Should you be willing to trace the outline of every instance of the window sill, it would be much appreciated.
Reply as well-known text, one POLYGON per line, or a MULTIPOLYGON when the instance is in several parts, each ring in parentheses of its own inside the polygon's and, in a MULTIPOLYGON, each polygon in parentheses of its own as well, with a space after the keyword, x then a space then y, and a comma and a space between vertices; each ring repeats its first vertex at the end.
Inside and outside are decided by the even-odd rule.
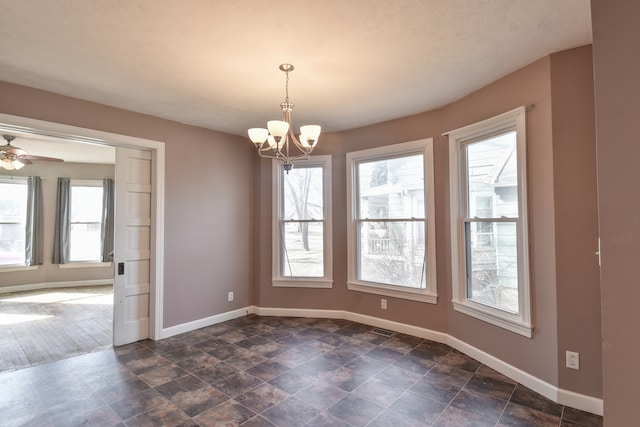
POLYGON ((495 309, 468 301, 459 301, 453 300, 454 310, 468 315, 513 332, 519 334, 528 338, 532 338, 533 326, 529 323, 525 322, 517 318, 510 316, 505 312, 504 314, 495 309))
POLYGON ((105 262, 83 261, 81 262, 72 262, 65 264, 59 264, 59 268, 64 269, 82 268, 111 267, 113 263, 109 262, 105 262))
POLYGON ((433 304, 437 303, 438 296, 435 293, 431 293, 424 289, 402 288, 395 286, 381 285, 368 282, 354 281, 348 281, 347 286, 348 290, 369 293, 391 297, 433 304))
POLYGON ((15 265, 14 265, 8 265, 4 266, 0 266, 0 272, 4 273, 5 272, 27 271, 33 270, 37 270, 38 266, 15 265))
POLYGON ((333 280, 328 279, 316 278, 300 278, 288 279, 281 278, 277 279, 273 279, 271 284, 275 287, 283 287, 304 288, 308 288, 329 289, 333 287, 333 280))

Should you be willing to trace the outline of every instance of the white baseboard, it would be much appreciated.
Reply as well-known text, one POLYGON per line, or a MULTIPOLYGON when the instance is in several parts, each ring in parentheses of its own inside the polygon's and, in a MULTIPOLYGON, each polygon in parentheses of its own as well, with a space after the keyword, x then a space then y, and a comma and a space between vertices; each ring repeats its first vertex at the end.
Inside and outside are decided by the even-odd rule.
POLYGON ((92 280, 69 281, 57 282, 49 282, 30 284, 0 287, 0 293, 8 293, 42 289, 57 288, 79 287, 109 285, 113 285, 113 279, 96 279, 92 280))
POLYGON ((556 402, 570 407, 593 413, 597 415, 603 415, 603 399, 585 395, 562 389, 558 389, 558 397, 556 402))
POLYGON ((599 415, 603 415, 603 400, 601 399, 561 389, 514 366, 507 363, 467 343, 445 333, 356 313, 340 310, 280 308, 250 306, 246 308, 229 312, 166 329, 172 335, 167 335, 163 333, 163 337, 174 335, 235 318, 248 314, 256 314, 262 316, 273 316, 342 319, 353 321, 446 344, 542 395, 557 403, 599 415))
POLYGON ((448 344, 457 350, 479 361, 489 367, 495 370, 557 403, 599 415, 603 415, 603 399, 577 393, 562 389, 505 362, 452 336, 448 336, 448 344))
POLYGON ((242 308, 201 319, 177 325, 163 329, 162 332, 161 338, 166 338, 183 333, 189 332, 198 329, 247 315, 247 314, 251 314, 249 308, 242 308))

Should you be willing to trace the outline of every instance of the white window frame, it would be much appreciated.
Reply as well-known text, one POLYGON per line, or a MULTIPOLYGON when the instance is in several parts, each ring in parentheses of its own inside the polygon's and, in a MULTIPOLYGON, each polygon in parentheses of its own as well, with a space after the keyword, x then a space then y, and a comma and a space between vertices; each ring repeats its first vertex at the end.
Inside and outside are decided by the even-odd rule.
POLYGON ((331 155, 317 155, 295 164, 294 167, 321 167, 323 171, 323 199, 324 217, 322 221, 324 225, 323 259, 324 269, 324 277, 297 277, 283 276, 282 271, 283 262, 282 255, 282 237, 280 231, 284 206, 281 202, 284 195, 284 183, 282 179, 285 172, 281 161, 272 160, 272 243, 272 286, 277 287, 326 288, 333 288, 333 276, 332 226, 332 212, 331 202, 332 198, 331 187, 331 155))
POLYGON ((347 214, 348 224, 347 237, 348 271, 347 286, 350 290, 434 304, 437 304, 436 244, 435 239, 434 158, 433 149, 433 138, 419 140, 347 153, 346 157, 347 177, 347 214), (365 281, 358 279, 358 261, 359 257, 358 238, 358 190, 357 167, 360 162, 379 160, 404 156, 413 154, 422 154, 424 161, 424 169, 425 212, 426 222, 425 226, 426 258, 426 279, 425 288, 419 289, 365 281))
POLYGON ((526 107, 520 107, 513 110, 483 121, 448 132, 449 142, 450 198, 452 278, 452 302, 455 310, 527 337, 532 338, 530 282, 527 208, 526 131, 526 107), (511 131, 516 131, 516 136, 518 199, 518 217, 516 221, 518 269, 518 313, 510 312, 474 301, 467 298, 465 239, 464 228, 466 212, 467 194, 466 184, 465 147, 469 143, 490 138, 511 131))
MULTIPOLYGON (((112 264, 109 262, 102 262, 98 259, 99 260, 71 260, 66 264, 59 264, 59 268, 63 269, 68 268, 100 267, 110 266, 112 264)), ((72 191, 71 187, 103 187, 103 180, 95 180, 91 179, 87 180, 79 179, 70 179, 70 192, 72 191)), ((70 240, 69 245, 73 244, 70 240)))
MULTIPOLYGON (((28 266, 24 264, 4 264, 0 265, 0 271, 5 272, 16 271, 29 270, 33 270, 37 269, 37 266, 28 266)), ((23 185, 27 188, 28 179, 27 177, 17 176, 0 176, 0 182, 8 184, 23 185)), ((25 240, 26 238, 26 232, 25 234, 25 240)))

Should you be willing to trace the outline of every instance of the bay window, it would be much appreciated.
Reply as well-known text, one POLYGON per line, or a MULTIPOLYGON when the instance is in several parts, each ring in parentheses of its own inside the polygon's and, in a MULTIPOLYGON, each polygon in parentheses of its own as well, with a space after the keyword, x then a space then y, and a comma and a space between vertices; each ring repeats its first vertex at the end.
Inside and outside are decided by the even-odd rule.
POLYGON ((431 138, 355 152, 347 153, 348 233, 348 289, 352 290, 432 303, 436 302, 434 197, 433 182, 433 144, 431 138))
POLYGON ((453 303, 456 310, 529 337, 532 329, 530 314, 528 240, 527 232, 526 147, 525 111, 523 107, 496 117, 449 132, 450 158, 450 173, 453 303))
POLYGON ((313 156, 309 160, 297 162, 289 172, 284 169, 282 163, 273 161, 274 174, 273 179, 274 192, 273 209, 273 286, 328 288, 332 287, 332 236, 331 213, 331 156, 313 156))

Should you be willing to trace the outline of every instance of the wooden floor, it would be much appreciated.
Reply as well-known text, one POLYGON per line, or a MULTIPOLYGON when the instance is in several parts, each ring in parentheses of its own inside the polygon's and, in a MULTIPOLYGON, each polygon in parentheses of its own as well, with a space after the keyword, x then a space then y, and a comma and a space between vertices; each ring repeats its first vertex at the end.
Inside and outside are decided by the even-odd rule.
POLYGON ((0 372, 25 368, 66 358, 72 356, 112 347, 113 290, 111 285, 84 287, 45 289, 4 294, 0 294, 0 372))

